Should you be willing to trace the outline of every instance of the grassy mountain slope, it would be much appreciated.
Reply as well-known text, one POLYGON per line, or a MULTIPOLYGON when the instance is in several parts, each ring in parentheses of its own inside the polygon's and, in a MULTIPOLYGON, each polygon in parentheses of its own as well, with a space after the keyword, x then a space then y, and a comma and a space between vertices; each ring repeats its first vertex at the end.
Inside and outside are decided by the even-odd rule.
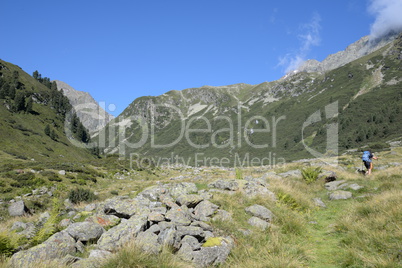
POLYGON ((354 147, 383 142, 395 138, 399 138, 402 121, 402 92, 401 88, 402 76, 401 64, 402 36, 398 36, 395 41, 374 52, 348 64, 323 74, 300 72, 273 82, 256 85, 239 84, 230 86, 193 88, 180 91, 171 91, 156 97, 144 97, 136 99, 119 117, 109 123, 99 136, 100 146, 105 148, 105 152, 118 153, 127 156, 131 153, 139 154, 159 163, 184 163, 194 165, 242 165, 272 165, 276 163, 314 156, 310 153, 312 149, 319 154, 332 154, 330 148, 339 148, 341 152, 354 147), (338 146, 328 143, 335 132, 338 146))
POLYGON ((65 131, 65 121, 66 115, 70 106, 67 99, 62 96, 61 92, 54 88, 50 88, 36 79, 29 75, 16 65, 0 60, 0 141, 0 155, 3 164, 9 162, 15 163, 16 160, 27 161, 64 161, 81 160, 93 157, 88 150, 73 145, 66 136, 65 131))

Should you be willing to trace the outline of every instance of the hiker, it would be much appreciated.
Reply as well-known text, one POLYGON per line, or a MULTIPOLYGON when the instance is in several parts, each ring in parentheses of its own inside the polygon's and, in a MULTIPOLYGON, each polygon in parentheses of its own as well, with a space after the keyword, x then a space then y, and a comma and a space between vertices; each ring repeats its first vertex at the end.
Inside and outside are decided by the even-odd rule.
POLYGON ((377 160, 375 159, 379 159, 378 158, 374 156, 371 152, 372 151, 364 151, 363 153, 362 160, 367 170, 365 174, 366 175, 370 175, 373 168, 372 159, 377 160))

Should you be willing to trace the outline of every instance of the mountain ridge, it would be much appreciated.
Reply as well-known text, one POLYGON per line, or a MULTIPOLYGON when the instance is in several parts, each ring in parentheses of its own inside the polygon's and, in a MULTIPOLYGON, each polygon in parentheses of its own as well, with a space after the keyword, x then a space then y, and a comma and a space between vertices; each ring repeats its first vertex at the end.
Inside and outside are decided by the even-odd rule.
POLYGON ((56 83, 59 90, 62 90, 63 94, 68 98, 71 104, 75 110, 77 115, 80 119, 83 124, 88 130, 91 136, 95 135, 99 130, 105 126, 108 122, 114 118, 114 116, 107 113, 89 93, 84 91, 79 91, 75 89, 66 83, 58 80, 54 80, 56 83))

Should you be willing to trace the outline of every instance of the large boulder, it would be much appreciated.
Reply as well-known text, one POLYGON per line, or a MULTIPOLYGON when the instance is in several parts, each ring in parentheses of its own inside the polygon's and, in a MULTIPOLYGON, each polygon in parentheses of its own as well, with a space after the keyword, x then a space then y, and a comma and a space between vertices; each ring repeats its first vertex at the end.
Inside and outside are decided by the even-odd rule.
POLYGON ((146 213, 148 209, 149 210, 148 206, 150 201, 148 199, 148 204, 146 201, 137 199, 132 199, 125 197, 114 197, 116 198, 109 199, 104 202, 104 212, 109 215, 114 215, 120 218, 124 218, 129 219, 132 215, 137 214, 141 214, 146 213))
POLYGON ((9 215, 12 216, 22 216, 30 213, 29 209, 26 207, 24 201, 21 200, 10 204, 8 208, 9 215))
POLYGON ((331 200, 341 200, 348 199, 352 198, 352 193, 347 191, 337 190, 335 191, 330 193, 329 198, 331 200))
POLYGON ((268 229, 267 228, 271 225, 268 222, 257 217, 251 217, 248 221, 248 223, 252 226, 256 227, 262 230, 268 229))
POLYGON ((239 183, 234 180, 218 180, 216 181, 209 184, 208 183, 208 187, 213 188, 221 189, 222 190, 237 191, 239 188, 239 183))
POLYGON ((270 210, 263 206, 259 205, 256 204, 249 207, 245 208, 245 210, 247 213, 266 221, 271 221, 274 216, 272 212, 270 210))
POLYGON ((220 207, 216 205, 207 200, 204 200, 195 207, 194 212, 194 218, 198 220, 204 221, 208 221, 210 219, 209 217, 213 215, 217 210, 220 207))
POLYGON ((110 229, 106 232, 102 234, 102 235, 98 241, 98 248, 103 250, 114 251, 128 242, 137 236, 140 232, 144 230, 147 223, 147 215, 135 215, 129 219, 110 229))
POLYGON ((177 225, 190 225, 191 221, 191 217, 188 211, 185 206, 181 206, 183 207, 178 207, 172 208, 166 213, 165 218, 171 222, 177 225))
POLYGON ((10 261, 10 266, 15 268, 28 267, 38 267, 38 263, 41 262, 57 259, 61 259, 68 254, 73 254, 76 252, 75 241, 67 232, 63 231, 55 234, 43 243, 31 248, 27 250, 21 251, 13 255, 10 261))
POLYGON ((84 222, 80 222, 74 223, 68 226, 65 231, 72 237, 76 240, 78 241, 85 242, 96 242, 106 230, 103 227, 96 223, 86 221, 84 222))
POLYGON ((204 245, 199 251, 194 251, 190 253, 192 256, 192 260, 196 267, 206 267, 219 265, 225 262, 234 244, 232 239, 228 237, 219 240, 219 245, 207 246, 204 245))

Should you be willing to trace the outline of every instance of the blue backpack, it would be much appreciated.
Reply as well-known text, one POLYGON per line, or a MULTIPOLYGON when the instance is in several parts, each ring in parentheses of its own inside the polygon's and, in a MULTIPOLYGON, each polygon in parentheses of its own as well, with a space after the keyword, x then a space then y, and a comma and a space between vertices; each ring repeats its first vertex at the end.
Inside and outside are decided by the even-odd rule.
POLYGON ((370 151, 364 151, 363 153, 362 160, 365 161, 371 162, 371 156, 372 156, 370 151))

